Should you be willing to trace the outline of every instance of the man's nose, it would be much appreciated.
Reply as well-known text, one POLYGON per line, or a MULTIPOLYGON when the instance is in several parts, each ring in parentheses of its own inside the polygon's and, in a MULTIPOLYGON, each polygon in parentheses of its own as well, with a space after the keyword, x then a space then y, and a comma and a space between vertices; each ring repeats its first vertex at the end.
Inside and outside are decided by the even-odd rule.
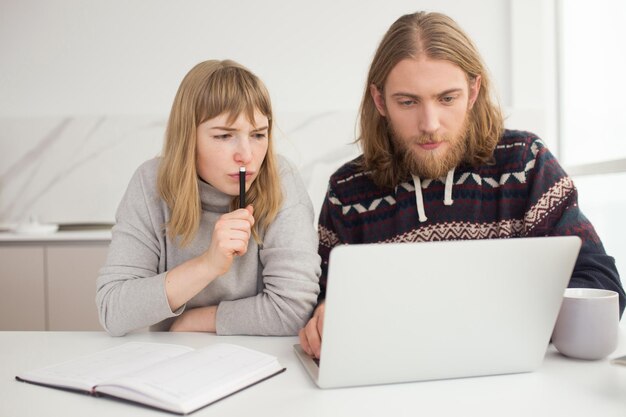
POLYGON ((435 106, 428 104, 424 104, 421 108, 418 117, 418 126, 421 132, 427 134, 433 134, 437 132, 440 127, 439 116, 438 112, 435 106))

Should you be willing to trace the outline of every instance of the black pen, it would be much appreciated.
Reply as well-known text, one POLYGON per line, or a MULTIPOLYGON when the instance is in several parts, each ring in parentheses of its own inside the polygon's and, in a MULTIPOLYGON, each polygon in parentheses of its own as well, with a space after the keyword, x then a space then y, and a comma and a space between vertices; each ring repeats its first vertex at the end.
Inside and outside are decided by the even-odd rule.
POLYGON ((245 199, 245 186, 246 168, 242 166, 239 170, 239 177, 240 193, 239 204, 239 208, 245 208, 246 204, 245 199))

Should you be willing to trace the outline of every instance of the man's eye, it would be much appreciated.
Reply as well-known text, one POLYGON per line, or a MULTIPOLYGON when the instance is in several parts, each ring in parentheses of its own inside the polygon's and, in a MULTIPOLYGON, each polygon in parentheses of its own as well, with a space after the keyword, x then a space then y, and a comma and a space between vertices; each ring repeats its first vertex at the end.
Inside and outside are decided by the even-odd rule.
POLYGON ((415 104, 415 100, 404 100, 399 102, 399 104, 402 106, 410 106, 414 104, 415 104))
POLYGON ((455 99, 455 97, 451 96, 446 96, 442 97, 441 101, 447 104, 451 104, 455 99))

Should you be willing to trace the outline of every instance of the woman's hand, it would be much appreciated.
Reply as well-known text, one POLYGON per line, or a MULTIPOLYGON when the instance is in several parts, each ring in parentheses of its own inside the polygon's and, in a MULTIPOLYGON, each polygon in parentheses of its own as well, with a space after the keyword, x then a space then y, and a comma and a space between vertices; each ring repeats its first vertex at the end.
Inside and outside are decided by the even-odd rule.
POLYGON ((183 263, 168 271, 165 281, 165 288, 169 305, 172 311, 175 311, 200 292, 212 281, 229 270, 235 256, 240 256, 246 253, 254 221, 252 204, 244 209, 239 209, 221 216, 216 223, 209 248, 202 254, 183 263))
POLYGON ((235 256, 241 256, 247 252, 248 244, 251 234, 252 226, 254 225, 253 208, 251 204, 244 209, 239 209, 222 215, 215 224, 211 242, 209 247, 202 256, 210 270, 212 275, 218 276, 224 274, 229 270, 235 256))

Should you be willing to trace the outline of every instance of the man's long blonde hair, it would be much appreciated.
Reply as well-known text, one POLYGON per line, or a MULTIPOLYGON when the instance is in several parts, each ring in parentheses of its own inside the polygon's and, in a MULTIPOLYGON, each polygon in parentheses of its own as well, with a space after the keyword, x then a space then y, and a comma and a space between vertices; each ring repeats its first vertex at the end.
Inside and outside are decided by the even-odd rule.
POLYGON ((445 15, 438 13, 417 12, 400 17, 388 30, 380 44, 370 67, 360 110, 360 135, 357 140, 360 144, 363 151, 363 168, 371 172, 372 177, 377 185, 392 188, 402 181, 406 173, 394 157, 393 144, 387 119, 379 114, 370 92, 370 86, 374 85, 379 91, 383 92, 388 75, 399 62, 405 59, 416 59, 422 55, 432 59, 449 61, 462 69, 465 73, 469 82, 481 77, 480 92, 468 116, 467 154, 463 161, 476 166, 492 161, 494 149, 503 132, 503 119, 500 106, 493 102, 491 81, 477 49, 471 40, 452 19, 445 15))
MULTIPOLYGON (((255 224, 253 228, 254 238, 260 243, 266 229, 276 216, 282 201, 282 194, 276 159, 273 148, 272 131, 273 114, 269 94, 261 80, 242 65, 230 60, 210 60, 198 64, 190 70, 181 83, 175 97, 169 117, 158 175, 158 190, 171 212, 171 216, 166 226, 170 239, 180 238, 179 244, 184 247, 193 240, 199 228, 201 217, 201 205, 196 164, 197 126, 206 121, 222 114, 229 114, 229 122, 233 122, 242 114, 246 114, 250 122, 254 123, 254 112, 258 111, 268 118, 268 149, 256 179, 246 193, 246 201, 254 206, 255 224)), ((231 209, 238 207, 239 196, 233 198, 231 209)))

